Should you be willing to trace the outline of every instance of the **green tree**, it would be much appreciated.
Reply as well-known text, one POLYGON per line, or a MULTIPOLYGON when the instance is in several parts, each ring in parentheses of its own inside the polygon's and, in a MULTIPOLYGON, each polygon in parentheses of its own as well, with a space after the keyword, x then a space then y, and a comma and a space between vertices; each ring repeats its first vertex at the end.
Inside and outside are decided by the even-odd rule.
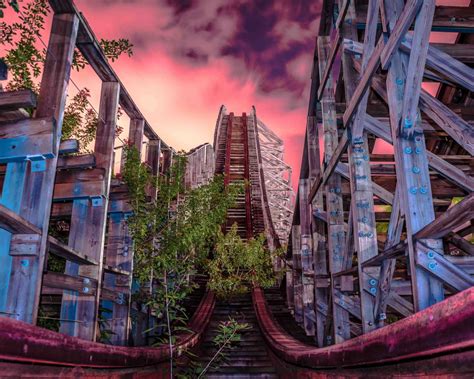
MULTIPOLYGON (((0 58, 7 64, 10 74, 10 78, 6 90, 30 89, 38 95, 39 91, 39 81, 47 53, 46 48, 42 46, 44 29, 46 18, 51 12, 47 0, 30 0, 20 8, 16 1, 10 1, 0 0, 0 18, 3 18, 8 3, 14 11, 19 13, 17 22, 0 21, 0 46, 5 51, 5 55, 0 58)), ((97 123, 97 116, 89 101, 90 92, 87 88, 83 88, 69 101, 64 113, 63 139, 74 138, 79 140, 82 152, 86 152, 89 145, 94 140, 97 123)), ((133 46, 129 40, 121 38, 117 40, 109 40, 101 39, 100 44, 107 58, 113 62, 123 55, 133 56, 133 46)), ((86 67, 88 63, 77 48, 74 53, 73 68, 78 71, 86 67)))
POLYGON ((258 286, 267 288, 275 284, 277 276, 273 269, 273 262, 276 257, 282 253, 280 249, 271 253, 265 245, 265 238, 263 234, 255 238, 244 242, 237 233, 237 226, 235 223, 226 235, 219 231, 214 254, 212 258, 208 263, 209 278, 208 287, 212 290, 221 298, 229 298, 239 294, 246 293, 254 286, 258 286))

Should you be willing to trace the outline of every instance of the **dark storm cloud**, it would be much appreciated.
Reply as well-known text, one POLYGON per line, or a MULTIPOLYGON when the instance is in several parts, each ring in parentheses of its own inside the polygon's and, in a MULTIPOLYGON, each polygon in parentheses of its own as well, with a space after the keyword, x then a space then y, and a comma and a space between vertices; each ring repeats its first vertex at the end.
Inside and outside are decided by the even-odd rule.
MULTIPOLYGON (((291 65, 303 55, 310 59, 313 51, 316 32, 315 28, 319 14, 319 1, 300 0, 274 1, 263 0, 243 1, 236 0, 232 1, 213 0, 199 1, 195 0, 180 1, 166 0, 166 5, 173 9, 173 15, 167 27, 168 34, 174 29, 179 28, 187 30, 186 36, 178 33, 181 37, 181 44, 172 38, 171 47, 175 56, 192 64, 205 64, 212 58, 232 58, 236 63, 234 75, 246 79, 249 75, 258 78, 258 91, 266 94, 276 91, 285 91, 297 98, 301 97, 309 80, 309 71, 306 76, 296 73, 297 65, 291 65)), ((306 69, 310 67, 311 62, 307 62, 306 69)))
MULTIPOLYGON (((320 0, 146 0, 113 0, 113 2, 132 3, 154 7, 160 16, 156 18, 156 28, 151 30, 137 27, 127 33, 137 49, 153 49, 156 43, 161 44, 174 58, 195 66, 205 65, 214 59, 227 59, 231 68, 233 77, 243 81, 251 80, 256 82, 258 92, 268 95, 277 92, 287 96, 289 109, 300 106, 307 89, 315 40, 317 22, 320 10, 320 0)), ((112 0, 94 0, 94 6, 109 5, 112 0)))

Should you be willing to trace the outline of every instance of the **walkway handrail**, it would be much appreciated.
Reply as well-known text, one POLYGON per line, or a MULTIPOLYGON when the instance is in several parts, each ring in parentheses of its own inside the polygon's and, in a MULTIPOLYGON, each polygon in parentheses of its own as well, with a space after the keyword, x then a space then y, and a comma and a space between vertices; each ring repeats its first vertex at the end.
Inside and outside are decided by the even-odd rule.
POLYGON ((333 346, 318 348, 300 342, 288 335, 274 319, 269 309, 262 289, 256 287, 253 291, 253 301, 256 314, 261 330, 268 345, 277 356, 290 364, 312 368, 344 368, 359 366, 372 366, 431 357, 435 355, 445 355, 469 350, 474 352, 474 288, 468 289, 413 315, 385 327, 333 346))
MULTIPOLYGON (((169 348, 167 344, 157 347, 135 347, 115 346, 92 342, 69 336, 35 326, 24 322, 6 318, 0 318, 0 359, 9 361, 66 366, 80 366, 90 368, 111 368, 142 367, 162 363, 169 359, 169 348)), ((193 346, 197 343, 208 324, 214 309, 215 301, 215 296, 212 292, 207 291, 200 303, 189 323, 189 331, 178 336, 173 355, 179 355, 185 350, 193 346)))

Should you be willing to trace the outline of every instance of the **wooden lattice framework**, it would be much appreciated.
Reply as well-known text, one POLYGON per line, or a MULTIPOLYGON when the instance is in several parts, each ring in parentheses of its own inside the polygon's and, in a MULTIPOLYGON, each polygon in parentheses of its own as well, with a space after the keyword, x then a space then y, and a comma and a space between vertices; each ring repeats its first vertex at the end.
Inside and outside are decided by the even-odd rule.
MULTIPOLYGON (((154 175, 167 173, 172 163, 174 151, 153 130, 108 62, 87 22, 71 1, 51 1, 50 5, 54 13, 38 103, 32 91, 0 92, 0 182, 2 190, 0 200, 0 258, 2 268, 0 274, 0 315, 33 324, 37 323, 40 302, 60 304, 60 332, 94 342, 98 333, 99 307, 108 310, 102 314, 106 328, 111 332, 110 343, 117 345, 128 345, 130 326, 130 311, 135 312, 137 321, 134 325, 135 344, 141 344, 153 318, 145 308, 131 303, 132 280, 133 244, 126 222, 132 211, 128 202, 128 190, 118 176, 113 177, 116 135, 117 113, 119 105, 130 118, 128 142, 141 153, 147 138, 146 162, 154 175), (79 149, 77 140, 60 140, 73 54, 77 47, 102 81, 97 130, 92 154, 77 154, 79 149), (66 260, 65 272, 48 272, 47 260, 52 254, 66 260), (65 221, 67 233, 62 240, 49 235, 50 225, 65 221), (23 108, 37 108, 32 119, 23 108)), ((148 193, 152 202, 157 193, 148 193)))
POLYGON ((292 170, 290 166, 284 161, 284 145, 283 140, 279 137, 259 119, 257 119, 257 128, 258 130, 260 154, 262 159, 262 166, 269 206, 274 228, 277 234, 281 244, 286 244, 293 215, 294 197, 294 193, 291 180, 292 170))
POLYGON ((186 156, 187 160, 185 176, 185 184, 187 188, 196 188, 202 185, 208 184, 214 175, 215 167, 215 160, 214 151, 212 145, 208 143, 206 143, 190 150, 186 156))
POLYGON ((474 129, 472 115, 474 81, 473 58, 474 7, 437 7, 434 0, 399 0, 337 1, 325 0, 323 4, 322 15, 315 54, 302 169, 288 252, 290 272, 287 276, 288 305, 293 308, 296 320, 304 325, 308 335, 315 335, 319 347, 340 342, 375 329, 424 309, 457 292, 473 286, 474 248, 472 242, 474 209, 473 178, 474 129), (458 33, 455 43, 430 44, 431 31, 458 33), (437 83, 436 95, 431 94, 421 85, 425 82, 437 83), (376 148, 377 139, 392 145, 383 152, 376 148), (324 156, 320 163, 319 139, 324 139, 324 156))

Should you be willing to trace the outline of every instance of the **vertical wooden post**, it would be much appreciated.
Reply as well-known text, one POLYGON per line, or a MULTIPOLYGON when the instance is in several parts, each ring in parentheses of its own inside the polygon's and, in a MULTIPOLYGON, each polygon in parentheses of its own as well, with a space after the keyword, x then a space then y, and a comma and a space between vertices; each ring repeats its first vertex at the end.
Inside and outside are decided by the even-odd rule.
MULTIPOLYGON (((129 135, 128 139, 128 143, 136 148, 140 153, 140 157, 142 151, 145 120, 138 118, 130 119, 129 135)), ((125 157, 122 150, 121 165, 121 169, 123 169, 125 162, 125 157)))
MULTIPOLYGON (((425 0, 416 18, 411 53, 408 61, 398 49, 394 54, 388 73, 387 80, 387 93, 390 115, 390 120, 396 164, 397 181, 400 185, 399 195, 406 223, 409 258, 415 311, 418 311, 444 299, 444 291, 442 282, 416 264, 417 245, 413 240, 413 235, 435 219, 425 140, 423 132, 419 126, 421 121, 418 105, 428 46, 435 6, 435 0, 425 0)), ((403 3, 399 2, 384 1, 385 8, 390 30, 392 30, 403 7, 403 3)), ((442 240, 432 239, 424 242, 437 252, 443 252, 442 240)))
POLYGON ((120 88, 120 84, 116 82, 103 82, 102 86, 98 125, 96 135, 94 152, 96 160, 96 167, 104 170, 104 177, 106 192, 106 197, 94 203, 90 200, 74 200, 73 207, 73 212, 69 242, 70 246, 99 262, 97 266, 82 266, 69 262, 65 271, 69 274, 97 280, 98 285, 96 293, 93 297, 86 294, 77 295, 69 291, 64 292, 61 313, 61 318, 67 320, 76 320, 80 322, 62 322, 60 331, 65 333, 89 340, 95 340, 97 332, 98 309, 102 279, 102 269, 108 205, 108 191, 110 187, 113 159, 113 152, 120 88))
POLYGON ((150 140, 149 142, 146 161, 151 168, 152 172, 152 174, 156 176, 159 175, 160 171, 160 167, 161 145, 161 140, 157 139, 159 140, 150 140))
MULTIPOLYGON (((344 222, 343 205, 341 185, 341 178, 339 174, 333 173, 329 179, 325 187, 326 197, 326 207, 328 227, 328 237, 329 267, 331 276, 342 270, 343 256, 345 249, 345 241, 344 222)), ((338 138, 335 103, 333 92, 333 82, 332 77, 328 78, 321 102, 325 145, 324 160, 327 164, 338 144, 338 138)), ((332 299, 333 303, 332 307, 334 326, 334 343, 339 343, 350 338, 349 316, 347 311, 333 301, 337 298, 334 294, 335 288, 335 284, 333 278, 331 278, 331 290, 333 294, 332 299)), ((328 47, 330 41, 328 37, 318 37, 318 56, 320 76, 324 71, 327 63, 328 47)))
MULTIPOLYGON (((316 315, 316 340, 319 347, 323 347, 326 341, 325 330, 325 325, 327 317, 328 299, 328 291, 326 245, 325 226, 322 221, 314 216, 314 212, 322 212, 324 209, 322 193, 318 192, 310 207, 311 228, 313 247, 314 288, 315 292, 314 310, 316 315)), ((320 158, 319 135, 316 116, 309 116, 307 120, 307 138, 308 160, 310 184, 312 185, 315 179, 321 172, 320 158)))
POLYGON ((293 278, 294 300, 294 316, 297 323, 303 323, 303 303, 302 290, 301 253, 300 244, 301 240, 300 235, 300 230, 301 230, 299 225, 293 225, 292 230, 292 248, 293 278))
POLYGON ((115 301, 103 301, 104 307, 110 309, 107 326, 111 333, 110 342, 115 345, 127 345, 130 322, 129 317, 130 307, 133 263, 133 242, 128 231, 127 218, 128 215, 124 212, 110 214, 109 218, 108 233, 108 240, 106 252, 106 263, 110 266, 130 273, 130 275, 110 273, 104 273, 104 287, 112 290, 116 293, 115 301))
MULTIPOLYGON (((115 301, 107 300, 102 300, 102 307, 111 311, 106 313, 107 323, 107 328, 111 331, 110 342, 115 345, 127 345, 130 324, 130 320, 129 316, 130 312, 133 258, 133 242, 128 230, 127 220, 128 214, 123 212, 109 213, 107 240, 107 248, 105 254, 105 260, 107 265, 124 271, 130 273, 129 275, 118 275, 115 273, 104 273, 104 286, 108 290, 112 290, 116 295, 115 301)), ((138 150, 140 157, 143 149, 143 136, 145 123, 144 119, 131 119, 128 142, 138 150)), ((122 165, 126 161, 122 159, 122 165)))
MULTIPOLYGON (((45 171, 33 171, 29 163, 25 174, 20 163, 16 169, 12 168, 12 175, 9 180, 23 181, 22 175, 26 175, 23 195, 21 203, 20 215, 41 229, 42 233, 40 244, 35 254, 24 256, 14 256, 11 260, 11 274, 9 280, 5 311, 20 320, 36 324, 41 288, 42 273, 46 255, 49 221, 57 159, 57 154, 53 159, 45 160, 45 171), (11 178, 19 174, 16 179, 11 178)), ((52 29, 45 62, 36 117, 53 117, 56 121, 56 142, 55 151, 58 152, 62 128, 63 116, 69 79, 79 22, 75 14, 60 14, 53 17, 52 29)), ((19 190, 17 200, 21 195, 19 190)))
POLYGON ((173 159, 173 151, 170 149, 172 148, 169 148, 163 151, 163 168, 162 166, 163 172, 164 174, 169 173, 172 165, 173 159))
POLYGON ((311 222, 311 210, 308 200, 310 181, 309 179, 301 179, 299 186, 299 205, 301 232, 301 251, 303 295, 303 314, 304 326, 306 334, 311 336, 315 335, 315 325, 314 296, 313 252, 312 247, 311 222))

